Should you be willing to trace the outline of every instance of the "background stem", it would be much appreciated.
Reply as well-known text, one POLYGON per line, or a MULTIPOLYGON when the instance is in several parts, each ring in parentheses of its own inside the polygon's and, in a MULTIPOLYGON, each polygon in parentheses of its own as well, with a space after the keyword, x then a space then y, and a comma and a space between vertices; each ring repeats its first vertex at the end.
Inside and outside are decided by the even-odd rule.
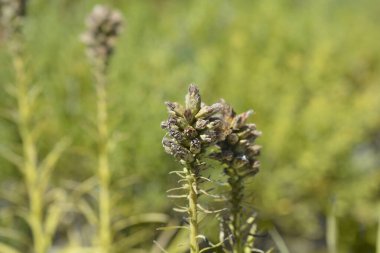
POLYGON ((96 86, 95 84, 97 99, 97 125, 99 138, 98 169, 99 191, 99 233, 100 245, 102 252, 109 252, 111 245, 111 232, 110 209, 110 198, 109 194, 110 180, 110 175, 108 151, 108 146, 109 138, 107 120, 107 103, 106 84, 105 67, 101 66, 95 73, 96 81, 96 86))
POLYGON ((335 205, 333 202, 332 206, 333 205, 329 213, 328 212, 327 223, 327 232, 326 230, 327 242, 328 252, 331 253, 337 253, 337 222, 335 212, 335 205))
POLYGON ((23 163, 22 168, 24 179, 28 194, 29 202, 28 219, 33 239, 33 249, 35 253, 47 253, 47 243, 49 240, 48 236, 44 234, 43 221, 43 193, 39 184, 39 178, 37 160, 37 153, 35 141, 32 136, 32 130, 30 129, 31 113, 31 104, 28 95, 29 89, 24 60, 22 55, 21 42, 16 40, 13 41, 12 50, 12 56, 16 79, 15 84, 17 92, 16 97, 17 102, 18 118, 17 124, 22 143, 23 157, 23 163))
POLYGON ((378 223, 377 238, 377 251, 375 252, 380 253, 380 203, 378 206, 378 223))

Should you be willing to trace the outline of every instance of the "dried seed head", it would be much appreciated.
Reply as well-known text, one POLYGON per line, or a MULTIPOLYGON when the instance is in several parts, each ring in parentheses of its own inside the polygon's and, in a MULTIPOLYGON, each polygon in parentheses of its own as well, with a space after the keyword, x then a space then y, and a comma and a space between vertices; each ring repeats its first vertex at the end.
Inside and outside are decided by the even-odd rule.
POLYGON ((212 154, 212 157, 226 164, 228 168, 226 171, 229 176, 237 176, 241 178, 254 175, 258 172, 260 163, 257 161, 257 157, 260 153, 261 146, 255 144, 256 138, 261 135, 260 131, 256 130, 256 125, 246 123, 248 118, 253 112, 252 110, 236 115, 231 106, 222 101, 220 103, 224 105, 223 113, 225 122, 230 130, 226 137, 217 143, 221 151, 212 154), (223 158, 225 154, 232 154, 232 159, 228 160, 223 158))
POLYGON ((13 34, 19 32, 21 29, 22 24, 23 20, 26 15, 27 5, 28 0, 0 0, 0 19, 2 26, 4 26, 8 36, 13 36, 13 34))
POLYGON ((228 177, 227 181, 230 187, 230 193, 228 197, 230 206, 229 210, 221 218, 221 232, 220 236, 224 240, 223 247, 226 251, 230 252, 234 248, 236 244, 240 244, 239 247, 249 250, 251 253, 252 246, 249 242, 251 241, 250 237, 254 232, 255 226, 252 219, 248 218, 246 221, 247 224, 242 225, 236 222, 236 219, 243 219, 244 215, 242 211, 242 203, 244 196, 244 178, 251 177, 257 174, 259 170, 260 162, 256 160, 260 152, 260 146, 255 144, 255 140, 261 133, 256 130, 256 124, 246 124, 248 117, 254 112, 250 110, 237 116, 231 106, 222 101, 220 102, 224 105, 223 114, 224 123, 228 125, 229 131, 226 138, 216 143, 219 147, 219 151, 213 153, 209 156, 225 164, 224 172, 228 177), (236 240, 234 236, 239 236, 241 240, 236 240))
POLYGON ((183 161, 189 161, 192 159, 184 159, 182 155, 176 154, 181 150, 176 146, 180 146, 190 152, 193 158, 203 152, 209 147, 224 138, 229 132, 226 132, 227 127, 223 121, 222 114, 223 106, 220 102, 209 106, 202 103, 199 90, 195 85, 191 84, 185 99, 185 107, 175 102, 165 102, 168 109, 169 116, 168 120, 162 123, 161 127, 169 133, 166 138, 170 138, 170 146, 167 141, 163 142, 164 149, 169 151, 168 153, 183 161))
POLYGON ((116 40, 120 33, 122 29, 122 16, 120 12, 110 9, 102 5, 96 5, 93 10, 87 18, 85 22, 87 30, 82 34, 81 39, 83 43, 87 46, 87 52, 89 57, 93 63, 98 64, 103 64, 105 67, 108 63, 109 59, 113 52, 115 45, 116 40))

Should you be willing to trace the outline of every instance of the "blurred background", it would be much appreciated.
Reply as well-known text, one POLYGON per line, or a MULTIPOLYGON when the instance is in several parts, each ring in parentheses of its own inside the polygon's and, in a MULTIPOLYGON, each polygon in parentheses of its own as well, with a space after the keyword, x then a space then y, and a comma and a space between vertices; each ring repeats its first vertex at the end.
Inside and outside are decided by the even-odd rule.
MULTIPOLYGON (((175 185, 176 178, 167 174, 180 166, 162 151, 161 142, 164 133, 159 124, 167 117, 164 101, 183 101, 189 83, 196 83, 200 87, 203 99, 209 103, 224 97, 239 113, 252 108, 255 112, 252 120, 264 134, 257 141, 263 146, 260 172, 248 185, 246 202, 257 210, 260 232, 277 231, 277 240, 284 241, 290 253, 327 253, 326 242, 327 220, 332 219, 337 223, 338 252, 375 252, 380 208, 380 3, 375 0, 317 0, 273 0, 259 1, 195 0, 191 1, 151 0, 96 1, 90 0, 30 0, 25 31, 28 68, 33 83, 43 89, 34 114, 35 120, 45 126, 37 145, 43 157, 60 137, 68 136, 74 141, 60 159, 52 179, 51 185, 69 192, 73 185, 85 182, 94 175, 96 148, 93 126, 96 110, 90 66, 79 38, 84 28, 84 19, 96 3, 104 3, 121 11, 126 24, 111 62, 108 87, 110 123, 113 135, 119 141, 112 151, 111 157, 114 192, 121 195, 118 208, 125 214, 136 214, 145 210, 170 214, 174 204, 166 198, 165 191, 175 185)), ((25 204, 25 190, 19 173, 10 162, 0 157, 0 185, 2 197, 13 198, 15 205, 0 204, 0 228, 16 227, 28 234, 27 227, 12 215, 25 204)), ((86 222, 69 212, 61 221, 55 244, 59 245, 67 236, 75 241, 77 227, 86 222)), ((14 82, 11 61, 0 29, 0 85, 4 86, 14 82)), ((21 142, 15 125, 5 117, 0 119, 0 147, 13 147, 21 142)), ((0 97, 0 109, 15 108, 14 100, 1 88, 0 97)), ((274 239, 268 234, 266 245, 277 245, 274 239)), ((155 226, 151 226, 153 232, 146 238, 155 237, 155 226)), ((27 243, 17 245, 13 242, 17 247, 27 249, 27 243)), ((152 244, 150 239, 145 242, 148 249, 152 244)), ((126 229, 125 236, 134 233, 126 229)))

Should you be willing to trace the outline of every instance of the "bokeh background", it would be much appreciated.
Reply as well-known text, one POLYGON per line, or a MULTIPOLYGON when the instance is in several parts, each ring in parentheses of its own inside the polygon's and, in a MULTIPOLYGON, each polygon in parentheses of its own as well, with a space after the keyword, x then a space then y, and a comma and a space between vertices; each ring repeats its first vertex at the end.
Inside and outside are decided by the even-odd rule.
MULTIPOLYGON (((203 0, 186 1, 152 0, 95 1, 91 0, 31 0, 25 29, 28 69, 33 83, 42 90, 34 116, 44 129, 37 145, 43 157, 60 137, 68 136, 74 141, 59 161, 51 185, 69 192, 71 185, 85 182, 94 175, 96 144, 94 139, 95 95, 89 64, 79 37, 84 28, 84 19, 96 3, 105 3, 122 11, 126 24, 111 62, 108 85, 112 134, 118 141, 111 154, 114 193, 121 196, 118 205, 122 213, 133 215, 146 210, 171 214, 172 201, 168 201, 165 191, 175 185, 175 179, 167 173, 179 166, 162 150, 161 141, 164 134, 159 123, 167 117, 163 101, 183 101, 189 83, 198 83, 204 100, 210 103, 224 97, 238 112, 253 108, 255 112, 252 120, 264 134, 257 142, 263 146, 260 172, 248 185, 247 202, 257 210, 260 230, 264 233, 275 228, 288 247, 289 252, 326 253, 326 223, 329 218, 337 221, 339 252, 375 252, 379 218, 380 189, 380 3, 375 0, 320 0, 316 1, 284 0, 251 1, 203 0)), ((1 229, 16 227, 28 234, 27 228, 11 214, 27 205, 22 197, 25 192, 19 172, 6 159, 0 158, 0 184, 2 197, 14 198, 15 205, 0 204, 0 225, 1 229)), ((70 234, 73 242, 85 222, 71 213, 63 218, 56 241, 57 246, 70 234)), ((0 120, 0 144, 2 148, 14 147, 21 142, 15 125, 5 117, 0 120)), ((4 36, 0 40, 0 83, 3 88, 13 82, 13 72, 4 36)), ((15 107, 14 100, 1 87, 0 108, 4 111, 15 107)), ((276 245, 273 238, 268 234, 268 244, 276 245)), ((152 225, 152 233, 145 238, 155 237, 155 229, 152 225)), ((124 231, 124 236, 129 237, 134 231, 124 231)), ((145 242, 148 249, 152 244, 150 239, 145 242)), ((29 248, 20 244, 19 248, 29 248)))

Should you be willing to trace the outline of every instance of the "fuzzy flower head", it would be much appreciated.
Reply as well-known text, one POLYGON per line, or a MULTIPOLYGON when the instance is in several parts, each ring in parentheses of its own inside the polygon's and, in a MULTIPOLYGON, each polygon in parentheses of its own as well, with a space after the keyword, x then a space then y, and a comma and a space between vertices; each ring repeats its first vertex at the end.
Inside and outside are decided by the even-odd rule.
POLYGON ((87 52, 90 59, 96 63, 107 65, 110 57, 114 50, 117 38, 121 32, 123 20, 120 12, 108 8, 102 5, 96 5, 92 11, 87 18, 85 23, 87 28, 85 32, 81 37, 82 42, 87 46, 87 52))
POLYGON ((189 88, 185 101, 185 107, 175 102, 166 102, 169 115, 168 120, 162 122, 161 127, 168 132, 167 133, 162 142, 164 148, 167 153, 173 156, 183 164, 192 163, 200 154, 204 153, 207 148, 224 139, 226 135, 226 125, 221 117, 223 109, 223 105, 220 103, 216 103, 209 106, 202 103, 199 90, 193 83, 189 88))
POLYGON ((2 25, 6 29, 10 36, 15 32, 19 31, 22 22, 24 17, 26 16, 26 12, 27 0, 0 0, 0 20, 2 25))
POLYGON ((221 151, 212 154, 211 156, 216 159, 227 165, 227 171, 229 175, 234 174, 241 178, 254 175, 258 172, 260 164, 257 158, 260 153, 261 146, 255 144, 256 138, 260 136, 261 132, 257 130, 255 124, 247 123, 248 117, 254 112, 251 110, 240 114, 236 114, 232 107, 222 101, 224 112, 224 121, 228 123, 230 132, 225 139, 217 143, 221 151))

